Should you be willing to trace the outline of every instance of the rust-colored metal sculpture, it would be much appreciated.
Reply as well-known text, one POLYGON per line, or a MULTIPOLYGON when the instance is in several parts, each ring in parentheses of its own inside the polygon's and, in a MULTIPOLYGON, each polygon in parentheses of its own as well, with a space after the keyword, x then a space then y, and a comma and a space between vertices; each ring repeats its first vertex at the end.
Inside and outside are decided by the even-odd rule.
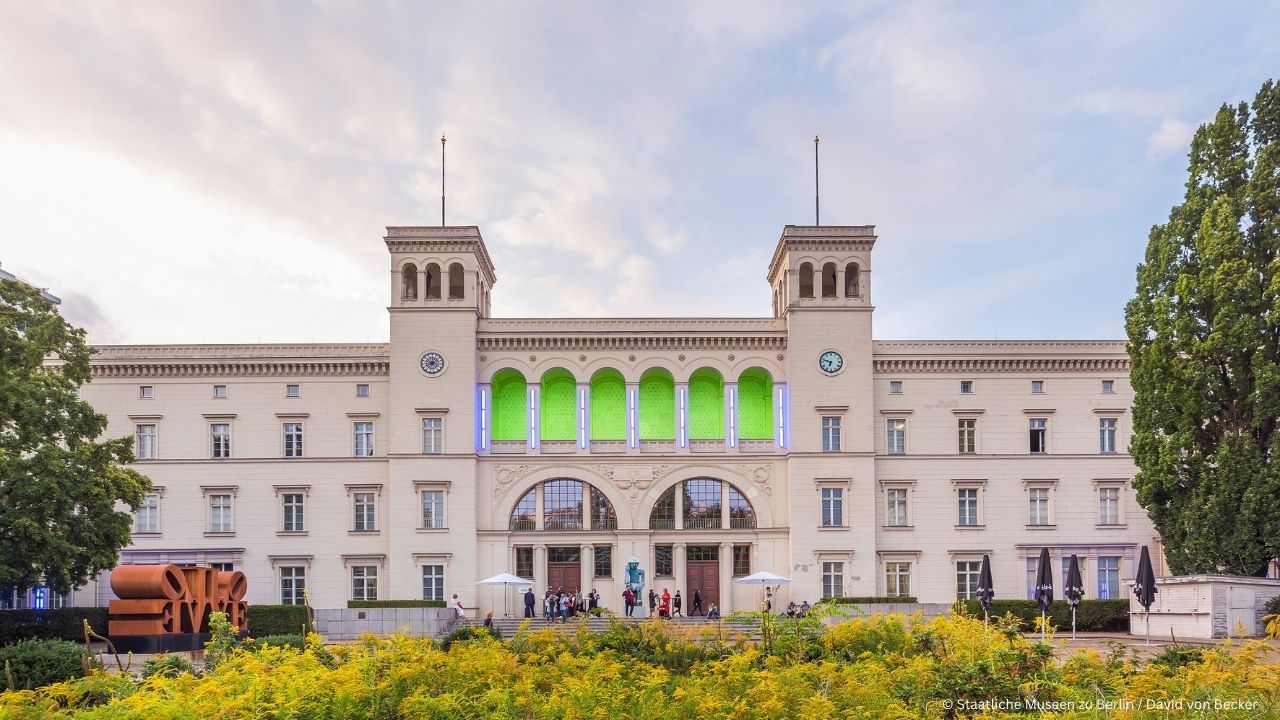
MULTIPOLYGON (((197 636, 209 633, 209 615, 214 612, 227 613, 231 626, 247 632, 247 604, 243 599, 247 591, 247 580, 243 572, 227 572, 205 567, 182 567, 171 565, 123 565, 113 569, 110 586, 119 599, 109 603, 109 635, 113 638, 163 638, 167 636, 197 636)), ((158 641, 149 643, 125 643, 148 647, 175 646, 174 642, 158 641)))

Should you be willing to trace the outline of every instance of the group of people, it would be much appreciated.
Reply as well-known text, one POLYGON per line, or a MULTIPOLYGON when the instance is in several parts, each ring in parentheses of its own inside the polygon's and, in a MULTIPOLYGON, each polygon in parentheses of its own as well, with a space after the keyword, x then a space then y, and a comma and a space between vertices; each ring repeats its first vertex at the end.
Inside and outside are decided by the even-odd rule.
MULTIPOLYGON (((594 588, 584 597, 578 589, 567 592, 562 587, 554 591, 548 589, 544 594, 542 601, 543 616, 548 625, 558 619, 562 622, 567 622, 570 617, 574 617, 581 613, 586 613, 599 606, 599 594, 594 588)), ((533 588, 528 588, 524 596, 524 618, 534 618, 537 601, 533 588)))
MULTIPOLYGON (((683 611, 683 599, 678 589, 673 597, 665 587, 660 596, 652 587, 648 594, 649 617, 655 615, 662 618, 671 618, 677 615, 687 617, 683 611)), ((720 617, 720 610, 715 602, 710 603, 704 614, 703 600, 699 589, 695 589, 692 597, 688 616, 700 615, 713 619, 720 617)), ((628 616, 633 616, 635 607, 639 601, 629 587, 623 594, 628 616)))

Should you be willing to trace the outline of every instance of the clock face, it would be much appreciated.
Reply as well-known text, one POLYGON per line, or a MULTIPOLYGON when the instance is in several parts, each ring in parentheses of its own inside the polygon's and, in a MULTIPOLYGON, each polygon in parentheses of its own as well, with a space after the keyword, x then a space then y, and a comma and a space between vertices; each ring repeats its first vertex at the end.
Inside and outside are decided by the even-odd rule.
POLYGON ((423 355, 420 360, 420 367, 423 372, 429 375, 437 375, 442 372, 445 366, 445 362, 443 356, 436 352, 428 352, 423 355))
POLYGON ((832 351, 828 351, 821 354, 819 361, 820 369, 826 373, 833 374, 840 371, 843 365, 843 358, 838 352, 832 351))

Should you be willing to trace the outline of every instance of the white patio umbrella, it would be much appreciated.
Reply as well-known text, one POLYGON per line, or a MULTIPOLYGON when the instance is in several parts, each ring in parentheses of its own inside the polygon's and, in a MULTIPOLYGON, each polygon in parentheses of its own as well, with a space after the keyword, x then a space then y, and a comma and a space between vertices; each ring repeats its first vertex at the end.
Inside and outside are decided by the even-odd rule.
MULTIPOLYGON (((533 587, 534 581, 522 578, 510 573, 505 572, 477 582, 477 585, 520 586, 526 586, 533 587)), ((509 608, 509 595, 504 587, 503 595, 504 597, 504 617, 510 617, 509 608)))
POLYGON ((783 584, 788 584, 792 582, 790 579, 767 571, 759 571, 750 575, 735 580, 734 582, 739 584, 756 585, 765 585, 767 590, 768 586, 777 586, 783 584))

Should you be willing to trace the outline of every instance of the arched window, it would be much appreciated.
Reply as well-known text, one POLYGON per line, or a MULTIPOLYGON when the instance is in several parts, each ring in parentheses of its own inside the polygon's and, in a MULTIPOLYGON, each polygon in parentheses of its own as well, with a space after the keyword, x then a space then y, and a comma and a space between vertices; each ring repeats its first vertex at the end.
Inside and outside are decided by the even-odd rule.
POLYGON ((639 434, 641 440, 674 440, 676 436, 674 380, 670 372, 660 368, 653 368, 644 372, 641 377, 639 391, 639 434))
POLYGON ((710 368, 701 368, 692 374, 689 381, 688 430, 690 440, 712 440, 724 438, 724 429, 723 414, 724 410, 723 389, 723 381, 719 372, 710 368))
POLYGON ((514 506, 509 523, 509 529, 514 531, 555 530, 584 530, 587 523, 586 513, 590 514, 590 530, 613 530, 617 528, 617 513, 603 492, 591 485, 575 479, 558 478, 545 481, 527 491, 514 506), (537 514, 538 493, 542 493, 543 511, 541 519, 537 514), (584 500, 588 497, 590 503, 584 513, 584 500))
POLYGON ((452 263, 449 268, 449 286, 448 295, 449 299, 462 299, 464 296, 464 271, 462 265, 458 263, 452 263))
POLYGON ((441 297, 442 278, 439 264, 432 262, 426 265, 425 270, 425 289, 424 298, 429 300, 434 299, 438 301, 441 297))
POLYGON ((666 491, 659 499, 651 512, 649 529, 675 529, 675 485, 666 491))
POLYGON ((860 293, 859 280, 860 282, 859 267, 857 263, 847 263, 845 270, 845 297, 859 297, 860 293))
POLYGON ((833 298, 837 296, 837 265, 833 262, 829 262, 823 265, 821 285, 822 297, 827 298, 833 298))
POLYGON ((416 300, 418 297, 418 276, 416 264, 408 263, 402 269, 402 299, 409 300, 416 300))
POLYGON ((625 381, 621 373, 614 369, 601 369, 592 376, 590 383, 590 436, 592 440, 625 440, 627 430, 625 381))
POLYGON ((731 529, 756 529, 756 520, 754 510, 749 501, 740 493, 736 487, 729 486, 729 517, 731 529))
POLYGON ((676 517, 680 518, 680 528, 687 530, 720 529, 724 527, 724 507, 727 501, 728 511, 728 527, 732 529, 756 529, 756 517, 753 507, 742 492, 732 485, 713 478, 692 478, 669 488, 659 497, 650 514, 649 528, 657 530, 677 529, 676 517))
POLYGON ((571 441, 577 438, 577 423, 576 382, 574 376, 568 371, 562 368, 555 368, 544 373, 541 382, 541 406, 540 421, 541 427, 540 438, 545 441, 571 441))
POLYGON ((490 382, 492 397, 492 440, 497 441, 518 441, 526 439, 527 419, 527 384, 523 374, 513 369, 504 369, 494 374, 490 382))
POLYGON ((761 440, 772 439, 774 430, 773 399, 773 383, 769 372, 761 368, 752 368, 743 372, 738 378, 738 425, 740 439, 761 440))
POLYGON ((807 262, 800 264, 799 273, 799 296, 802 298, 814 298, 814 281, 813 277, 814 271, 812 263, 807 262))

